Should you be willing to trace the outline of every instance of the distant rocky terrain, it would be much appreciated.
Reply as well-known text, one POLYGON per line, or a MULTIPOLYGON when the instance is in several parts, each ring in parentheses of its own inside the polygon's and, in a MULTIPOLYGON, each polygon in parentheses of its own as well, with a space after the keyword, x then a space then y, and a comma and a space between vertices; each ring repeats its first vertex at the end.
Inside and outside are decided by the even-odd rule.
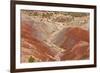
POLYGON ((89 25, 89 13, 85 13, 69 12, 64 12, 46 11, 39 11, 25 10, 21 10, 21 62, 29 62, 33 60, 36 62, 55 61, 72 60, 78 60, 89 59, 89 25))

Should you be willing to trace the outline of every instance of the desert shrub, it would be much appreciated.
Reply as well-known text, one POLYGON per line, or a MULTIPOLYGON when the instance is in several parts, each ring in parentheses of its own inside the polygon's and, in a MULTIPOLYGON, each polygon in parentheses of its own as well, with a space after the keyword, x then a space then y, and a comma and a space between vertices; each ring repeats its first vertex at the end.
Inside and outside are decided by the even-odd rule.
POLYGON ((31 62, 35 62, 36 60, 31 56, 30 56, 28 61, 31 62))

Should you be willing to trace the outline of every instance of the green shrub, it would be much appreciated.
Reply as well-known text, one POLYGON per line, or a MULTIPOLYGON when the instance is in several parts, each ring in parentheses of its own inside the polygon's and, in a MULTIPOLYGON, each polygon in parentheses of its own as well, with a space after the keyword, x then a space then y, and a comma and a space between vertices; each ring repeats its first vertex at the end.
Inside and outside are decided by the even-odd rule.
POLYGON ((28 61, 31 62, 35 62, 36 61, 31 55, 28 61))

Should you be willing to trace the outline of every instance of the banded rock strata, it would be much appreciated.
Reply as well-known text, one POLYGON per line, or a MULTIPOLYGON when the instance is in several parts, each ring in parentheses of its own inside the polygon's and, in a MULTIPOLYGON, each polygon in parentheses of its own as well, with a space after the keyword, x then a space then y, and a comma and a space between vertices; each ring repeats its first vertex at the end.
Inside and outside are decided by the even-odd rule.
POLYGON ((42 22, 39 22, 26 15, 23 14, 21 17, 21 62, 28 62, 29 57, 32 56, 35 60, 39 62, 44 61, 42 62, 49 61, 54 61, 71 60, 76 60, 85 59, 89 59, 89 31, 83 28, 79 27, 62 27, 62 28, 58 30, 57 28, 58 27, 53 24, 46 24, 42 22))

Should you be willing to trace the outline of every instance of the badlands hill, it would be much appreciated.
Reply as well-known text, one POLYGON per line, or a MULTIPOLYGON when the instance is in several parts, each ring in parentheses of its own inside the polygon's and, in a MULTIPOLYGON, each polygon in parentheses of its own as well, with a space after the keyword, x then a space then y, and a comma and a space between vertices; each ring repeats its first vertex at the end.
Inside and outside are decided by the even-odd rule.
POLYGON ((38 62, 43 61, 53 61, 72 60, 89 59, 89 14, 81 13, 80 14, 68 13, 65 14, 64 12, 54 12, 36 11, 24 11, 24 9, 21 13, 21 62, 29 62, 29 58, 31 57, 36 61, 38 62), (80 16, 77 16, 78 15, 80 16))

